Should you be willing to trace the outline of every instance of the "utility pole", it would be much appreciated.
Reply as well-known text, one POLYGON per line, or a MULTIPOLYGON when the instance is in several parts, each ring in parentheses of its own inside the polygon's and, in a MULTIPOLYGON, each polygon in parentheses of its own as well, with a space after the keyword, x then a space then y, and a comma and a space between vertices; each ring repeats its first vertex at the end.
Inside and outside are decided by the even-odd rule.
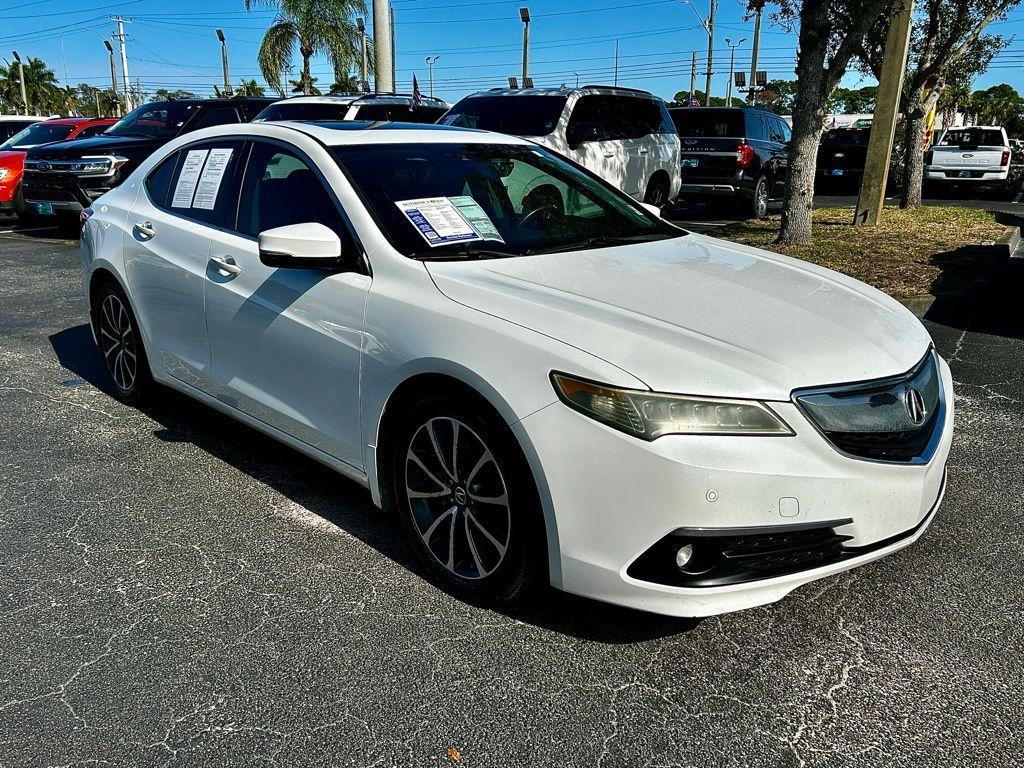
POLYGON ((729 80, 727 88, 726 104, 727 108, 732 106, 732 93, 735 68, 735 53, 736 49, 745 42, 746 38, 740 39, 737 43, 733 44, 730 38, 726 38, 725 41, 730 50, 730 57, 729 80))
POLYGON ((96 113, 96 117, 99 118, 103 116, 101 111, 99 97, 98 92, 94 92, 95 107, 96 113))
POLYGON ((694 96, 697 70, 697 51, 692 52, 691 65, 690 85, 689 92, 692 101, 694 96))
POLYGON ((756 75, 759 55, 760 33, 763 9, 763 5, 757 8, 755 22, 753 37, 753 44, 750 75, 748 95, 748 99, 751 105, 756 104, 756 75))
POLYGON ((357 20, 357 28, 360 34, 361 40, 361 77, 359 91, 368 91, 368 70, 367 47, 367 40, 365 22, 360 16, 357 20))
POLYGON ((394 92, 391 61, 392 48, 390 40, 390 29, 388 5, 386 0, 372 0, 373 16, 373 37, 375 61, 375 92, 379 93, 394 92))
POLYGON ((126 50, 124 27, 125 18, 118 16, 113 16, 111 19, 117 23, 117 32, 114 36, 119 40, 122 66, 122 72, 124 85, 125 105, 125 109, 130 112, 133 108, 133 101, 131 91, 127 57, 126 50))
POLYGON ((708 34, 708 44, 707 63, 705 83, 705 94, 706 106, 710 106, 711 98, 712 70, 713 63, 714 31, 715 15, 717 4, 717 0, 710 0, 709 18, 706 27, 708 34))
POLYGON ((572 73, 575 77, 575 80, 576 88, 579 88, 580 82, 580 76, 578 72, 573 71, 572 73))
POLYGON ((878 93, 858 202, 853 222, 854 226, 877 225, 882 213, 886 183, 893 145, 896 120, 909 48, 914 0, 903 0, 890 24, 886 38, 878 93))
POLYGON ((391 51, 391 72, 392 90, 397 92, 396 59, 395 21, 394 14, 394 7, 389 2, 389 32, 391 51))
POLYGON ((228 54, 227 50, 226 39, 222 29, 218 28, 215 31, 218 39, 221 43, 224 91, 225 95, 230 98, 233 94, 233 90, 231 84, 229 72, 228 54))
POLYGON ((525 89, 527 79, 529 76, 529 60, 530 24, 530 10, 526 7, 521 7, 519 11, 521 19, 524 25, 523 38, 522 72, 523 82, 523 86, 525 89))
POLYGON ((26 89, 24 70, 22 61, 17 51, 12 51, 13 57, 18 65, 21 97, 25 115, 29 115, 29 110, 26 89))
POLYGON ((104 39, 103 43, 108 52, 113 96, 116 104, 115 108, 117 117, 121 117, 120 100, 118 94, 118 85, 113 48, 109 40, 104 39))
POLYGON ((426 57, 426 63, 428 64, 429 72, 429 92, 432 99, 434 95, 434 89, 433 70, 434 64, 442 57, 439 55, 431 56, 426 57))
POLYGON ((619 58, 619 41, 620 40, 616 39, 615 44, 615 54, 614 77, 614 81, 613 85, 617 87, 618 80, 619 58))

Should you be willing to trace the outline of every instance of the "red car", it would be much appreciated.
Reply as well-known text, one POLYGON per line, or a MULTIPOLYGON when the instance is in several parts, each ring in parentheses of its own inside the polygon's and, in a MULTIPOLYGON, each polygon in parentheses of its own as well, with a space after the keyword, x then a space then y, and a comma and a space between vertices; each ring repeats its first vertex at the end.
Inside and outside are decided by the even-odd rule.
POLYGON ((0 146, 0 213, 15 212, 20 219, 25 220, 30 214, 24 203, 21 193, 23 162, 27 149, 43 144, 91 137, 102 133, 117 121, 111 118, 57 118, 33 123, 12 136, 0 146))

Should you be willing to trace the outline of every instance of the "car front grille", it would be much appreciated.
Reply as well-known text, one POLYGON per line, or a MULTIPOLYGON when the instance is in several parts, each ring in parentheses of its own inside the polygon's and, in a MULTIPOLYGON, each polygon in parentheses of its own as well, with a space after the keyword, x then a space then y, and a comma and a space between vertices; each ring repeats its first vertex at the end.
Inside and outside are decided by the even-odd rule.
POLYGON ((945 402, 937 356, 934 350, 930 350, 920 363, 903 375, 878 380, 795 392, 794 399, 807 418, 837 450, 851 457, 882 462, 923 463, 929 461, 936 446, 945 414, 945 402))

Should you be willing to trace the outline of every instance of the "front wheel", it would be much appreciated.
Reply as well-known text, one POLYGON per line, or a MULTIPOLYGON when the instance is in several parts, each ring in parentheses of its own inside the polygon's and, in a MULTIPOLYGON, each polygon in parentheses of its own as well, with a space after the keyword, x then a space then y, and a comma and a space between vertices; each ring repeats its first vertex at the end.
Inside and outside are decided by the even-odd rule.
POLYGON ((472 597, 504 603, 518 602, 539 587, 546 575, 546 546, 540 507, 532 479, 513 435, 502 421, 464 403, 444 397, 428 397, 412 408, 399 433, 392 468, 395 500, 410 545, 435 580, 451 590, 472 597))
POLYGON ((142 338, 134 314, 124 293, 112 279, 99 286, 93 302, 93 324, 98 346, 103 358, 104 367, 115 397, 128 404, 137 404, 150 395, 155 386, 149 369, 142 338))
POLYGON ((750 205, 749 214, 756 219, 763 219, 767 217, 768 213, 769 189, 769 182, 767 176, 761 174, 756 181, 750 205))

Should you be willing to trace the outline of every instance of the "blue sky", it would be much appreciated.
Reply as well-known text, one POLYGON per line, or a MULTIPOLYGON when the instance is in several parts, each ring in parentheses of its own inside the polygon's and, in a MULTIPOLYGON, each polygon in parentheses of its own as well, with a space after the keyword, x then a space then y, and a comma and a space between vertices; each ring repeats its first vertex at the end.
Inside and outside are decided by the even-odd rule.
MULTIPOLYGON (((18 50, 21 55, 43 57, 63 82, 66 72, 69 83, 86 82, 101 86, 109 83, 109 70, 102 38, 112 35, 108 14, 119 13, 133 20, 127 25, 131 77, 141 77, 144 88, 183 88, 208 94, 220 75, 220 52, 213 28, 222 26, 229 40, 233 80, 255 77, 262 84, 255 58, 261 36, 274 14, 268 10, 246 13, 241 0, 8 0, 0 2, 2 51, 18 50)), ((701 73, 707 38, 693 10, 679 0, 526 0, 532 14, 532 74, 539 85, 575 84, 577 72, 582 82, 611 82, 614 74, 615 40, 619 40, 619 84, 647 89, 667 98, 688 88, 691 52, 698 50, 701 73)), ((409 91, 413 73, 427 92, 427 54, 441 55, 435 69, 435 94, 452 102, 468 92, 504 84, 507 76, 520 72, 522 27, 517 11, 523 0, 395 0, 399 90, 409 91)), ((737 67, 749 68, 752 23, 743 21, 742 3, 721 0, 717 20, 713 94, 724 95, 729 64, 725 38, 748 40, 737 49, 737 67)), ((1024 93, 1024 8, 1022 4, 991 31, 1015 39, 987 73, 974 82, 975 89, 1007 81, 1024 93)), ((773 78, 791 78, 797 38, 766 20, 762 30, 761 66, 773 78)), ((332 81, 329 64, 317 59, 313 68, 325 86, 332 81)), ((843 84, 854 86, 873 82, 856 74, 849 74, 843 84)), ((707 0, 694 0, 699 12, 707 14, 707 0)), ((698 88, 703 88, 703 75, 698 74, 698 88)))

